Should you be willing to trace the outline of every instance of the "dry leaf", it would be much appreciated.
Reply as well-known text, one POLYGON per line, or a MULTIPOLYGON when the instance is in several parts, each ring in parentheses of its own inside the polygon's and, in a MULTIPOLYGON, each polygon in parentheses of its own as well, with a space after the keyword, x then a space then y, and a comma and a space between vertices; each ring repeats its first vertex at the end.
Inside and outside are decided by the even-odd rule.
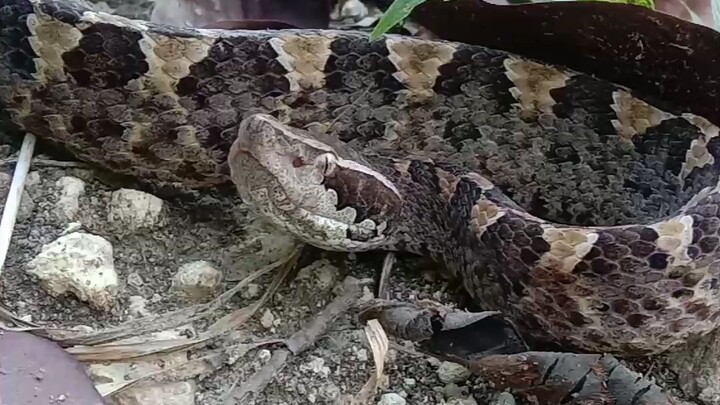
POLYGON ((372 401, 379 385, 383 381, 384 369, 384 364, 389 346, 389 341, 380 323, 376 319, 372 319, 367 322, 364 330, 373 354, 375 373, 370 376, 368 380, 361 389, 354 397, 350 398, 348 402, 353 405, 369 404, 372 401))

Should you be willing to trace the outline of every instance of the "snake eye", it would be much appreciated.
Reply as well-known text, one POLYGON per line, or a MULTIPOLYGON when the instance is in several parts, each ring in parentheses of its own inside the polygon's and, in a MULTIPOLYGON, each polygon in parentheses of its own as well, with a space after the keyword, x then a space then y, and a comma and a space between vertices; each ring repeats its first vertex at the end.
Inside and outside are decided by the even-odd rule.
POLYGON ((330 153, 325 153, 321 155, 316 159, 316 165, 322 172, 325 176, 329 175, 335 170, 336 166, 336 159, 334 155, 330 153))

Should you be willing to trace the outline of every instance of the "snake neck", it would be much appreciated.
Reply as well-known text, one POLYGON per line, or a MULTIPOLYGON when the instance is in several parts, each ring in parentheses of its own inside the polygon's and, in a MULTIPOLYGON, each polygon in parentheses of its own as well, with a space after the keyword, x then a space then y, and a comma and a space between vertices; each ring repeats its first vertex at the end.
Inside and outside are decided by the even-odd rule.
POLYGON ((462 281, 466 289, 479 305, 487 310, 509 310, 509 304, 523 295, 530 275, 512 262, 504 261, 502 250, 508 245, 498 238, 502 231, 486 232, 488 227, 492 227, 510 208, 524 213, 521 208, 487 180, 467 167, 419 159, 401 161, 385 162, 380 170, 396 187, 403 197, 402 207, 390 226, 392 244, 387 250, 406 252, 427 257, 440 264, 462 281))
POLYGON ((486 209, 492 211, 493 200, 500 199, 505 206, 516 206, 482 177, 462 167, 420 159, 403 160, 375 158, 372 163, 396 186, 403 198, 402 208, 394 219, 391 227, 393 235, 391 250, 406 252, 430 257, 437 261, 446 263, 451 270, 456 272, 462 270, 463 263, 467 261, 467 250, 461 246, 471 246, 473 235, 471 226, 480 226, 493 213, 482 212, 482 204, 478 200, 489 198, 486 209))

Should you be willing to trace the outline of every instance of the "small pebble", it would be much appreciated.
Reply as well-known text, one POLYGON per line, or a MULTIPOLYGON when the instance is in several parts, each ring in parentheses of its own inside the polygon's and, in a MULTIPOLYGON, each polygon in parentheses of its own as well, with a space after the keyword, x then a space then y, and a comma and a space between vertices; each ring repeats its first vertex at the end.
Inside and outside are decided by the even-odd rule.
POLYGON ((507 392, 502 392, 495 397, 492 403, 492 405, 515 405, 515 400, 512 394, 511 394, 507 392))
POLYGON ((329 375, 331 371, 330 368, 325 365, 325 360, 319 357, 315 357, 315 358, 308 362, 300 366, 302 369, 309 370, 316 374, 320 375, 325 377, 329 375))
POLYGON ((80 206, 80 197, 84 195, 85 191, 85 182, 77 178, 69 176, 64 176, 56 181, 55 185, 58 190, 57 197, 56 208, 55 212, 62 220, 71 222, 75 219, 79 212, 80 206))
POLYGON ((362 362, 367 362, 368 360, 368 354, 366 349, 362 348, 355 352, 355 356, 357 359, 358 360, 362 362))
POLYGON ((132 286, 137 287, 138 287, 142 286, 144 282, 142 278, 138 273, 134 272, 134 273, 129 274, 127 278, 127 283, 132 286))
POLYGON ((439 379, 445 383, 457 383, 465 381, 471 374, 469 370, 465 367, 459 364, 451 362, 445 361, 440 364, 440 366, 437 371, 439 379))
POLYGON ((405 405, 406 401, 403 397, 396 393, 387 393, 383 394, 380 400, 376 405, 405 405))
POLYGON ((264 328, 269 329, 273 326, 273 322, 275 318, 273 314, 270 310, 266 308, 260 320, 260 323, 264 328))
POLYGON ((254 299, 259 297, 261 292, 260 290, 260 286, 258 284, 250 283, 246 286, 246 287, 240 294, 242 298, 249 299, 254 299))
POLYGON ((446 405, 478 405, 476 400, 472 397, 467 397, 465 398, 450 398, 446 403, 446 405))
POLYGON ((223 276, 221 272, 215 268, 207 261, 200 260, 182 265, 174 277, 172 284, 174 290, 183 298, 192 301, 206 301, 220 291, 223 276))
POLYGON ((128 312, 130 316, 137 317, 142 317, 150 315, 149 311, 146 308, 147 301, 144 297, 140 296, 131 296, 127 298, 129 302, 128 307, 128 312))
POLYGON ((358 21, 363 18, 369 15, 369 10, 363 2, 359 0, 349 0, 344 2, 340 11, 340 15, 342 18, 346 18, 358 21))
POLYGON ((132 189, 121 189, 112 193, 109 206, 108 219, 111 222, 119 229, 130 231, 135 231, 141 229, 152 229, 164 225, 163 210, 163 200, 151 194, 132 189))
POLYGON ((265 349, 261 349, 258 353, 258 357, 260 361, 264 364, 268 362, 271 358, 272 354, 269 350, 265 349))

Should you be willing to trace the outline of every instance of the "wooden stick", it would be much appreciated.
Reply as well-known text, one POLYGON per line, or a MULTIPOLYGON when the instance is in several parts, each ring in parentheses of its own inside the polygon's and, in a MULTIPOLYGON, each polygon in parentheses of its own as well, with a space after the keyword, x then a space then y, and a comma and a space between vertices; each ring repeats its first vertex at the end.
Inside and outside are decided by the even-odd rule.
POLYGON ((7 255, 17 216, 27 175, 29 171, 36 139, 33 134, 26 133, 18 158, 11 184, 9 189, 0 223, 0 275, 1 275, 7 255))

